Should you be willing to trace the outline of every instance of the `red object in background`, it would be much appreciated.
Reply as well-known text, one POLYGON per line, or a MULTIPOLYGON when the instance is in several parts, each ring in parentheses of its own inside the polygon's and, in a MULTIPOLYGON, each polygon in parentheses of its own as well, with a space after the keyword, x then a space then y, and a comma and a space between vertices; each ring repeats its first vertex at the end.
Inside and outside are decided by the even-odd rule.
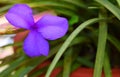
MULTIPOLYGON (((78 68, 78 69, 71 73, 70 77, 93 77, 93 69, 91 68, 78 68)), ((52 72, 50 77, 57 77, 58 74, 62 71, 60 67, 55 69, 54 68, 53 72, 52 72)), ((120 69, 112 69, 112 77, 120 77, 120 69)), ((39 77, 45 77, 43 73, 42 75, 38 76, 39 77)), ((102 74, 102 77, 104 77, 104 74, 102 74)))
MULTIPOLYGON (((93 69, 92 68, 83 68, 83 67, 80 67, 71 73, 70 77, 93 77, 93 69)), ((57 77, 58 74, 61 73, 62 69, 61 67, 58 67, 54 69, 53 72, 51 74, 50 77, 57 77)), ((120 77, 120 68, 114 68, 114 69, 112 69, 112 77, 120 77)), ((41 64, 38 67, 42 67, 46 65, 46 66, 50 64, 50 61, 45 61, 46 63, 43 63, 43 65, 41 64), (48 64, 45 64, 48 63, 48 64)), ((39 75, 38 77, 45 77, 45 74, 39 75)), ((104 73, 102 73, 102 77, 104 77, 104 73)), ((40 68, 38 68, 39 70, 40 68)), ((37 68, 36 68, 37 69, 37 68)))
MULTIPOLYGON (((62 68, 60 67, 58 67, 54 69, 51 74, 50 77, 57 77, 57 76, 62 70, 62 68)), ((43 75, 39 75, 38 77, 45 77, 45 74, 41 74, 43 75)))
MULTIPOLYGON (((30 32, 27 30, 16 34, 16 36, 14 38, 14 43, 19 43, 21 42, 24 43, 22 42, 28 34, 30 32)), ((14 50, 16 54, 17 49, 23 47, 21 46, 14 46, 14 50)))
MULTIPOLYGON (((77 69, 73 72, 72 72, 70 77, 93 77, 93 69, 91 68, 79 68, 77 69)), ((120 77, 120 69, 116 68, 117 69, 112 69, 112 77, 120 77)), ((102 77, 104 77, 104 74, 102 72, 102 77)))

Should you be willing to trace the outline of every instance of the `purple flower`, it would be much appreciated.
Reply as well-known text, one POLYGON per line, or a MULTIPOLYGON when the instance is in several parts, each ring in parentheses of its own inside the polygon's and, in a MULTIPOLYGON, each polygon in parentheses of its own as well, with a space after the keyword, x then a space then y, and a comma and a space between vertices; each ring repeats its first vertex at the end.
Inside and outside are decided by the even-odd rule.
POLYGON ((35 57, 40 56, 42 55, 47 56, 49 52, 49 44, 47 40, 54 40, 60 38, 65 35, 68 29, 68 22, 66 18, 50 15, 46 15, 44 16, 36 22, 34 22, 34 21, 31 8, 25 4, 15 4, 8 12, 5 16, 6 16, 7 20, 13 25, 16 27, 21 28, 27 29, 31 31, 29 33, 28 35, 24 41, 23 48, 26 54, 31 57, 35 57))

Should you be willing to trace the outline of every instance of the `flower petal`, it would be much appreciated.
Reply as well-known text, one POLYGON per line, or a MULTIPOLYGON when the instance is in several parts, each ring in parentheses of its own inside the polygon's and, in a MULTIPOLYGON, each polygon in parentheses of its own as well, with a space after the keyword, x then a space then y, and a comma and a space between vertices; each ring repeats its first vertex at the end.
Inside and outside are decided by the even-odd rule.
POLYGON ((29 29, 31 25, 32 26, 34 24, 34 20, 32 15, 32 11, 30 7, 25 4, 15 4, 8 12, 5 16, 10 23, 15 26, 21 28, 29 29))
POLYGON ((36 24, 37 28, 38 26, 38 30, 42 35, 43 37, 49 40, 54 40, 60 38, 65 35, 68 29, 68 22, 66 18, 55 16, 50 15, 46 15, 42 17, 36 24))
POLYGON ((49 45, 47 41, 40 35, 42 34, 39 34, 39 33, 35 31, 31 31, 28 35, 24 42, 24 48, 23 46, 24 51, 28 56, 33 57, 41 56, 42 55, 47 56, 49 52, 49 45))

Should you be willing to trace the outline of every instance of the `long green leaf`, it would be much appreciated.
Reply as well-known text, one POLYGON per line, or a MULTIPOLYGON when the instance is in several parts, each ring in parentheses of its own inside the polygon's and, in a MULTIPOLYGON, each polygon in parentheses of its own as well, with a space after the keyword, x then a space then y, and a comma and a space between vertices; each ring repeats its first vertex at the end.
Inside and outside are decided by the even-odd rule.
POLYGON ((113 36, 109 34, 108 36, 108 40, 116 47, 119 52, 120 52, 120 41, 116 38, 113 36))
MULTIPOLYGON (((104 57, 106 44, 107 36, 107 25, 106 21, 101 21, 99 24, 99 31, 98 42, 97 51, 95 63, 94 74, 94 76, 92 77, 101 77, 101 74, 104 61, 104 57)), ((106 17, 106 13, 105 9, 101 9, 99 16, 99 18, 105 18, 106 17)))
MULTIPOLYGON (((24 67, 26 64, 26 67, 24 71, 19 71, 19 70, 15 72, 17 73, 18 74, 13 76, 16 77, 21 76, 21 77, 25 75, 31 71, 32 70, 38 65, 42 62, 46 60, 55 54, 59 48, 60 48, 61 44, 56 46, 52 49, 51 49, 50 53, 48 57, 45 57, 41 56, 43 57, 34 58, 27 60, 24 62, 23 63, 19 68, 24 67), (19 73, 16 72, 21 72, 19 73), (23 66, 22 67, 22 65, 23 65, 23 66)), ((21 68, 21 70, 22 70, 22 69, 21 68)))
POLYGON ((120 20, 120 9, 113 4, 107 0, 94 0, 99 3, 109 10, 110 11, 120 20))
POLYGON ((8 77, 9 75, 12 71, 13 70, 20 65, 22 61, 26 59, 26 58, 27 57, 23 56, 21 57, 13 62, 13 64, 12 62, 8 68, 7 68, 2 72, 0 74, 1 77, 8 77))
POLYGON ((67 4, 69 3, 64 3, 64 6, 62 2, 58 2, 52 1, 48 0, 50 1, 42 1, 38 2, 28 3, 29 6, 34 7, 41 7, 45 6, 43 7, 48 6, 52 6, 56 7, 67 8, 69 10, 77 11, 76 10, 78 9, 72 5, 67 4))
POLYGON ((63 0, 63 1, 74 4, 75 5, 79 7, 86 8, 88 7, 80 0, 79 1, 75 0, 63 0))
POLYGON ((56 64, 62 55, 68 47, 72 41, 78 34, 80 32, 89 25, 90 25, 99 21, 103 19, 95 18, 94 18, 89 20, 88 20, 77 27, 67 39, 61 47, 53 60, 49 68, 48 69, 47 73, 46 73, 45 77, 49 77, 56 64))
POLYGON ((120 0, 116 0, 119 6, 120 6, 120 0))
POLYGON ((69 74, 70 76, 71 69, 72 59, 72 55, 73 53, 72 48, 69 48, 67 52, 65 53, 64 58, 63 71, 63 76, 61 77, 70 77, 69 74))
POLYGON ((77 60, 78 62, 85 66, 93 68, 94 66, 94 64, 90 61, 85 58, 81 57, 78 57, 77 60))
POLYGON ((16 71, 14 75, 11 76, 14 77, 24 77, 26 74, 26 72, 27 74, 29 70, 32 70, 32 67, 28 66, 26 67, 21 67, 17 72, 16 71))
POLYGON ((107 53, 105 53, 105 57, 103 66, 104 68, 105 77, 112 77, 112 73, 110 63, 109 58, 107 53))

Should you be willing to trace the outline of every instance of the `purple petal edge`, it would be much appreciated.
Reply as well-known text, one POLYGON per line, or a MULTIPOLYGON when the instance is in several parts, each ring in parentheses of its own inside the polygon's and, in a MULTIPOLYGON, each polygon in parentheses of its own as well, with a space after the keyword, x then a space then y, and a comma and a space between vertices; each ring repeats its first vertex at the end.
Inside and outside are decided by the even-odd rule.
POLYGON ((28 56, 33 57, 37 57, 42 55, 47 56, 48 56, 49 50, 49 45, 47 41, 40 35, 42 34, 39 34, 39 33, 35 31, 31 31, 27 37, 24 41, 24 45, 23 46, 24 51, 28 56))
POLYGON ((62 17, 55 16, 51 15, 46 15, 42 17, 36 24, 38 28, 38 32, 40 32, 45 39, 51 40, 55 40, 62 37, 67 33, 68 29, 68 20, 66 18, 62 17))
POLYGON ((7 19, 13 26, 21 28, 29 29, 30 27, 30 26, 34 25, 34 20, 32 14, 32 9, 28 6, 25 4, 16 4, 12 7, 11 7, 7 14, 5 16, 7 19))

